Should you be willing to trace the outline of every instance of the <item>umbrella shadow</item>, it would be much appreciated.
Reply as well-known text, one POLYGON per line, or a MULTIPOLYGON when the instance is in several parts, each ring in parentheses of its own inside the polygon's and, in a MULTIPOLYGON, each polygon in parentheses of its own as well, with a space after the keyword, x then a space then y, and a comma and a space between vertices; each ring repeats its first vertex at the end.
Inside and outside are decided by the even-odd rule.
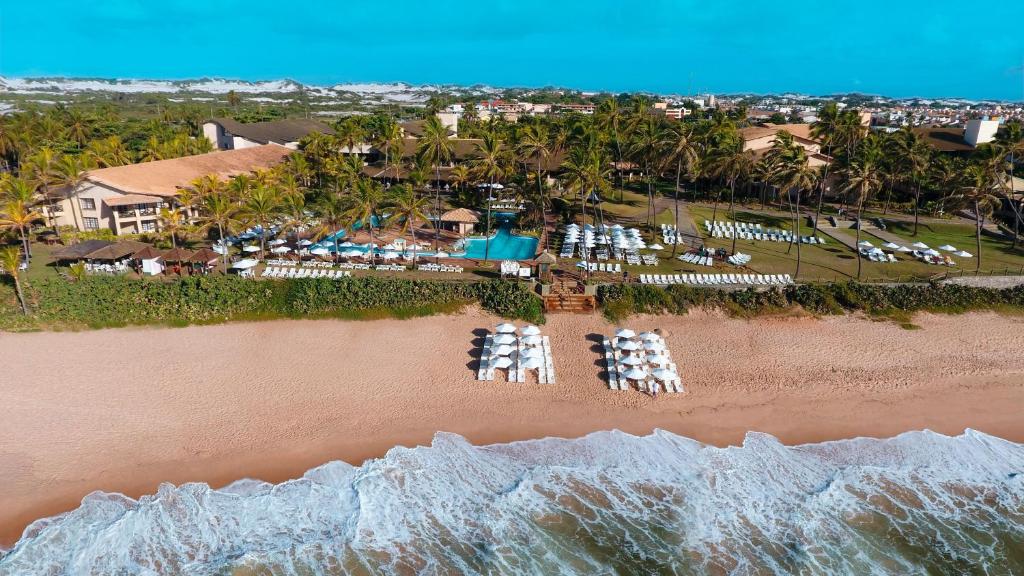
POLYGON ((473 337, 470 342, 472 348, 467 353, 471 360, 465 366, 475 373, 481 368, 481 359, 485 337, 490 333, 487 329, 479 328, 472 331, 473 337))
POLYGON ((605 336, 597 333, 591 333, 586 336, 586 341, 591 343, 590 349, 597 357, 592 364, 599 369, 598 376, 607 384, 610 380, 610 376, 604 356, 604 348, 603 343, 605 336))

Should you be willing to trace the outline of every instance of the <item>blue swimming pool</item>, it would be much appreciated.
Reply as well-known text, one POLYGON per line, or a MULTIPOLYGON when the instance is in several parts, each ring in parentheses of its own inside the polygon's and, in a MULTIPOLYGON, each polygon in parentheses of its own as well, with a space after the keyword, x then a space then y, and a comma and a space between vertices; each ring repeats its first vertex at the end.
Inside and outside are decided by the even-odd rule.
POLYGON ((491 238, 488 247, 485 238, 466 238, 464 248, 464 254, 452 255, 458 257, 483 260, 486 251, 488 260, 528 260, 534 258, 539 241, 536 237, 515 235, 511 233, 511 223, 506 220, 501 222, 499 228, 491 238))

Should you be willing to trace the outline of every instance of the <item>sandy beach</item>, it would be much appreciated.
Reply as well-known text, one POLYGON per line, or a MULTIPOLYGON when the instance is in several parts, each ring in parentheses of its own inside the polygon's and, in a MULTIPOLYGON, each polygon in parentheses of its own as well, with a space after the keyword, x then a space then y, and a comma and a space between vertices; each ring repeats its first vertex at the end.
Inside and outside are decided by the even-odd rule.
POLYGON ((278 482, 334 458, 356 463, 399 445, 427 445, 438 429, 461 434, 478 444, 551 436, 575 437, 597 430, 616 428, 640 435, 658 427, 716 445, 739 444, 748 430, 770 432, 789 444, 862 436, 883 437, 922 427, 954 435, 969 427, 1016 441, 1024 441, 1024 318, 978 313, 959 316, 919 315, 916 330, 854 317, 737 320, 700 312, 684 317, 637 317, 625 324, 637 330, 661 328, 684 377, 687 394, 650 398, 638 392, 609 391, 603 377, 603 363, 594 338, 614 329, 599 316, 554 315, 542 329, 552 340, 558 385, 478 383, 474 378, 481 331, 500 319, 470 309, 462 314, 401 321, 284 321, 181 328, 135 328, 73 333, 0 334, 5 370, 0 382, 5 414, 0 420, 0 544, 10 546, 31 520, 71 509, 91 490, 122 492, 134 497, 155 491, 160 482, 204 481, 218 487, 244 476, 278 482))

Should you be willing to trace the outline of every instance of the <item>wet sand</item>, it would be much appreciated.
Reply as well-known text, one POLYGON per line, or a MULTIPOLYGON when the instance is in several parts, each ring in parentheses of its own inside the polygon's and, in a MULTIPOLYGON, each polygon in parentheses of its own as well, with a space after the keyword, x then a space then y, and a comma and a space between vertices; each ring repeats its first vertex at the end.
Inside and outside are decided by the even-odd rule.
POLYGON ((7 366, 0 380, 4 417, 0 419, 0 544, 10 546, 32 520, 71 509, 93 489, 136 496, 154 492, 160 483, 200 481, 219 486, 247 476, 277 483, 334 458, 358 463, 398 445, 427 445, 437 430, 456 432, 479 444, 552 436, 575 437, 597 430, 614 428, 641 435, 659 427, 715 445, 739 444, 748 430, 768 432, 791 444, 861 436, 883 437, 922 427, 953 435, 968 427, 1015 441, 1024 441, 1024 318, 978 313, 959 316, 919 315, 917 331, 859 318, 773 318, 744 321, 700 312, 683 317, 637 317, 624 324, 638 331, 661 327, 684 378, 687 394, 650 396, 607 389, 597 338, 614 330, 599 316, 553 315, 541 330, 551 338, 558 385, 474 381, 481 333, 500 319, 471 309, 461 314, 400 321, 284 321, 181 328, 135 328, 74 333, 1 334, 0 347, 7 366))

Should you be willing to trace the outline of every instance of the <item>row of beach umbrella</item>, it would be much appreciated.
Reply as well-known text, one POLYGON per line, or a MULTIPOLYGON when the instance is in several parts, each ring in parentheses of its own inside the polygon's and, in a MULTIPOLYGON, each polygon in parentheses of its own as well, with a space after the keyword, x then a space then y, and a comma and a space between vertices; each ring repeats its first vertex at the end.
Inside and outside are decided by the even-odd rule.
MULTIPOLYGON (((887 242, 881 246, 887 249, 904 253, 909 253, 917 250, 930 256, 938 256, 942 254, 939 251, 930 247, 923 242, 918 241, 914 243, 909 247, 900 245, 892 242, 887 242)), ((949 244, 939 246, 939 250, 949 252, 958 257, 970 258, 974 255, 970 253, 959 249, 949 244)), ((859 248, 872 249, 879 250, 869 241, 863 240, 858 243, 859 248)))

